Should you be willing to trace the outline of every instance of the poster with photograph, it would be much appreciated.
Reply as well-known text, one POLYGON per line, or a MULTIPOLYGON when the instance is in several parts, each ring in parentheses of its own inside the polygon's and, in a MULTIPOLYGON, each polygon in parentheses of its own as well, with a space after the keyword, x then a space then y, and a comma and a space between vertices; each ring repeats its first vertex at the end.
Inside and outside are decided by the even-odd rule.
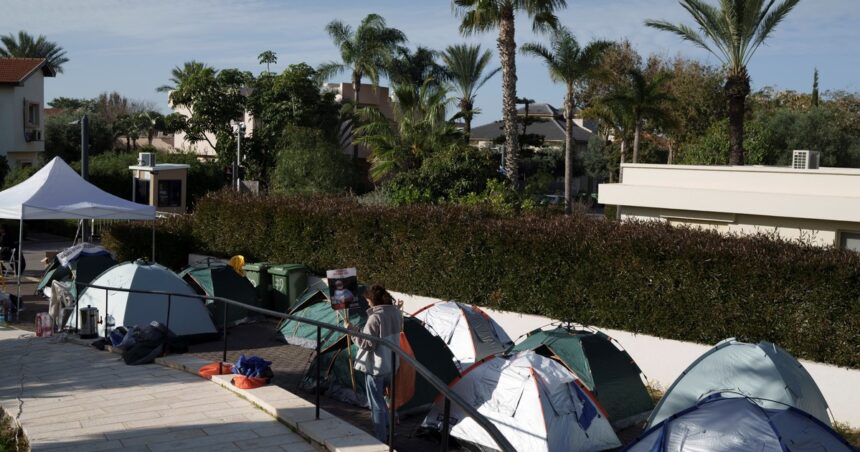
POLYGON ((345 269, 328 270, 326 273, 330 292, 330 300, 332 309, 339 310, 355 308, 359 307, 358 296, 358 292, 357 273, 356 268, 347 268, 345 269))

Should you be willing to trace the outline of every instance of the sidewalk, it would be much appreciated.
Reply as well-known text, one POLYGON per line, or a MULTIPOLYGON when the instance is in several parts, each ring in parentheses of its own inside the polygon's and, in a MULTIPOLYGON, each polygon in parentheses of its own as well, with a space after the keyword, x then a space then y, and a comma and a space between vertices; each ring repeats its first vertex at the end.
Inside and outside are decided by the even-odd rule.
POLYGON ((21 410, 20 421, 34 450, 140 450, 144 451, 189 450, 275 450, 279 448, 296 452, 317 450, 294 432, 247 401, 213 383, 192 375, 157 365, 126 366, 116 354, 99 352, 79 345, 56 343, 55 338, 20 338, 27 332, 0 327, 0 352, 4 358, 3 370, 0 374, 0 406, 12 417, 21 410))

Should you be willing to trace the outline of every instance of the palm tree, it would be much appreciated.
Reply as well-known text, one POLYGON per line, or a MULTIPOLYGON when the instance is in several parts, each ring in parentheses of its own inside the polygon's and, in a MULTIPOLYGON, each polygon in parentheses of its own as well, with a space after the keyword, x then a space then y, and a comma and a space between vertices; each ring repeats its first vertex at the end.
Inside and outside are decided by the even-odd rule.
POLYGON ((277 55, 274 51, 268 50, 263 52, 258 55, 258 60, 259 64, 266 64, 266 72, 270 74, 270 64, 277 64, 277 55))
POLYGON ((503 117, 505 141, 505 169, 507 178, 517 186, 519 176, 517 156, 519 150, 517 124, 516 99, 516 70, 515 13, 524 11, 532 21, 532 28, 536 30, 555 29, 558 24, 558 18, 554 15, 555 11, 566 6, 566 0, 453 0, 455 11, 462 19, 460 26, 461 33, 468 34, 489 31, 498 28, 499 32, 497 42, 502 70, 503 108, 503 117))
POLYGON ((670 78, 668 73, 662 72, 650 77, 638 67, 629 71, 627 75, 627 84, 618 88, 604 99, 605 103, 610 105, 614 104, 618 107, 627 111, 632 119, 634 130, 632 163, 638 163, 640 139, 644 121, 649 120, 655 123, 664 123, 668 115, 667 104, 675 99, 667 92, 666 84, 670 78))
MULTIPOLYGON (((405 35, 399 30, 388 27, 383 17, 376 14, 368 14, 354 31, 348 24, 337 20, 330 22, 325 29, 341 53, 341 62, 331 62, 320 65, 317 70, 320 81, 350 70, 353 90, 353 102, 357 107, 360 103, 360 92, 362 79, 366 76, 370 79, 374 87, 378 86, 380 77, 385 71, 397 46, 407 41, 405 35)), ((357 160, 358 148, 356 144, 353 148, 353 158, 357 160)))
POLYGON ((47 66, 57 73, 63 73, 62 65, 69 61, 63 48, 53 42, 47 40, 44 35, 40 35, 36 38, 24 31, 19 31, 17 37, 12 34, 0 37, 0 41, 4 45, 0 50, 0 57, 9 58, 43 58, 47 60, 47 66))
POLYGON ((145 129, 147 133, 147 144, 151 146, 156 133, 160 131, 165 131, 166 128, 164 115, 161 114, 155 111, 145 111, 140 113, 140 120, 143 125, 145 125, 145 129))
POLYGON ((611 132, 614 140, 618 140, 620 145, 619 172, 620 174, 620 165, 625 163, 628 145, 629 132, 632 127, 633 120, 630 113, 620 105, 616 103, 608 103, 603 101, 584 109, 583 114, 584 118, 596 119, 602 122, 611 132))
POLYGON ((523 54, 535 56, 543 60, 548 69, 552 80, 564 84, 566 88, 566 94, 564 104, 565 128, 565 174, 564 178, 565 192, 565 213, 569 215, 572 211, 572 199, 573 167, 574 159, 573 120, 575 105, 575 90, 584 82, 595 75, 601 64, 601 60, 604 52, 612 47, 612 43, 605 41, 592 41, 586 47, 582 48, 571 32, 563 27, 559 27, 552 35, 549 48, 537 43, 527 43, 520 49, 523 54))
POLYGON ((726 82, 724 88, 728 101, 729 113, 730 165, 744 165, 744 119, 746 100, 751 90, 747 66, 753 54, 767 39, 776 27, 799 2, 799 0, 785 0, 774 8, 776 0, 720 0, 718 8, 707 3, 703 0, 679 0, 681 5, 690 13, 700 30, 696 31, 689 26, 660 20, 648 20, 645 25, 658 29, 671 32, 711 53, 719 59, 727 70, 726 82))
POLYGON ((174 90, 181 85, 184 80, 186 80, 196 74, 206 71, 216 71, 212 67, 204 63, 192 59, 191 61, 185 62, 182 67, 178 66, 174 67, 171 72, 170 84, 162 85, 155 90, 158 92, 169 92, 174 90))
POLYGON ((435 61, 440 52, 419 45, 414 52, 410 52, 408 48, 404 47, 398 47, 386 70, 392 85, 413 85, 418 89, 428 80, 438 85, 445 77, 445 68, 435 61))
POLYGON ((418 87, 405 84, 393 86, 393 105, 394 121, 388 120, 376 107, 362 107, 356 111, 362 125, 356 129, 356 142, 369 147, 371 151, 370 162, 370 175, 373 180, 379 181, 400 171, 417 168, 425 158, 437 151, 460 142, 459 132, 451 121, 446 119, 447 108, 451 101, 445 88, 436 86, 431 79, 427 79, 418 87))
POLYGON ((465 142, 469 143, 472 119, 477 112, 474 106, 476 93, 486 82, 500 71, 502 67, 497 67, 485 73, 492 57, 490 50, 482 50, 480 45, 457 44, 449 46, 441 56, 446 68, 447 79, 458 95, 459 116, 464 122, 463 132, 465 142))

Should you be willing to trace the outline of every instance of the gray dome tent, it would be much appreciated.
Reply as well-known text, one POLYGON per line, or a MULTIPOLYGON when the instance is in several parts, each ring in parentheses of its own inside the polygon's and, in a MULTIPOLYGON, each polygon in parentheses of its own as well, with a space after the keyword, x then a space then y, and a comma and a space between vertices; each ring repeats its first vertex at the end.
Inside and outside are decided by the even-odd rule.
POLYGON ((667 418, 642 434, 637 441, 625 448, 624 452, 679 452, 686 451, 739 452, 756 451, 763 452, 806 451, 850 452, 854 449, 827 425, 810 415, 795 408, 784 406, 769 408, 762 407, 758 401, 728 393, 716 393, 706 397, 698 403, 667 418))
POLYGON ((705 395, 718 391, 733 391, 755 399, 765 407, 782 406, 791 406, 810 414, 826 425, 830 425, 826 401, 811 376, 795 358, 777 345, 767 342, 756 344, 743 343, 731 338, 719 343, 692 363, 671 386, 655 408, 648 421, 648 426, 652 427, 670 416, 694 405, 705 395))
MULTIPOLYGON (((209 311, 191 287, 175 273, 163 266, 138 260, 134 262, 127 262, 114 266, 93 280, 91 284, 97 286, 172 293, 189 296, 172 296, 170 300, 170 311, 168 320, 168 297, 160 294, 122 292, 99 289, 89 287, 81 293, 78 302, 79 307, 91 306, 98 308, 100 317, 113 316, 115 326, 138 326, 143 327, 153 321, 157 321, 165 325, 178 336, 191 340, 202 340, 217 337, 217 331, 211 320, 209 311)), ((77 308, 67 321, 67 325, 72 326, 76 325, 77 308)), ((104 335, 104 321, 99 326, 99 334, 104 335)))

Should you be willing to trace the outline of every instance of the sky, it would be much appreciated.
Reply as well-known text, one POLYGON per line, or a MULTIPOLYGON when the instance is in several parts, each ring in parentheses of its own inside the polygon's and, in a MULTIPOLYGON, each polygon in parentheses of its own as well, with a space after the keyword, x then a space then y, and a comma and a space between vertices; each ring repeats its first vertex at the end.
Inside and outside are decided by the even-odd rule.
MULTIPOLYGON (((278 63, 272 70, 283 70, 288 64, 305 62, 313 66, 339 58, 336 49, 324 31, 325 24, 336 18, 354 26, 369 12, 384 15, 389 25, 406 32, 410 47, 421 45, 436 49, 462 42, 479 43, 495 52, 496 32, 463 37, 458 31, 458 21, 448 0, 370 0, 358 1, 311 0, 0 0, 0 34, 16 33, 19 29, 46 36, 66 49, 69 62, 64 65, 64 73, 46 81, 46 97, 94 97, 105 91, 118 91, 130 99, 150 101, 165 113, 169 111, 165 94, 155 92, 155 88, 167 82, 172 68, 194 58, 219 68, 233 67, 258 73, 265 68, 257 63, 257 54, 268 49, 278 54, 278 63)), ((750 68, 754 90, 766 86, 810 92, 814 68, 819 68, 821 90, 860 90, 860 0, 803 0, 753 58, 750 68)), ((641 54, 680 55, 717 65, 717 59, 668 33, 644 27, 644 19, 663 19, 675 22, 692 23, 676 0, 567 0, 568 7, 558 13, 561 23, 573 31, 582 44, 592 39, 629 40, 641 54)), ((518 95, 560 106, 564 87, 552 83, 543 65, 535 58, 517 55, 518 95)), ((477 106, 483 112, 475 121, 480 124, 501 118, 501 75, 489 81, 477 95, 477 106)), ((545 41, 547 37, 533 34, 524 17, 518 17, 517 43, 545 41)), ((347 75, 333 81, 348 81, 347 75)))

